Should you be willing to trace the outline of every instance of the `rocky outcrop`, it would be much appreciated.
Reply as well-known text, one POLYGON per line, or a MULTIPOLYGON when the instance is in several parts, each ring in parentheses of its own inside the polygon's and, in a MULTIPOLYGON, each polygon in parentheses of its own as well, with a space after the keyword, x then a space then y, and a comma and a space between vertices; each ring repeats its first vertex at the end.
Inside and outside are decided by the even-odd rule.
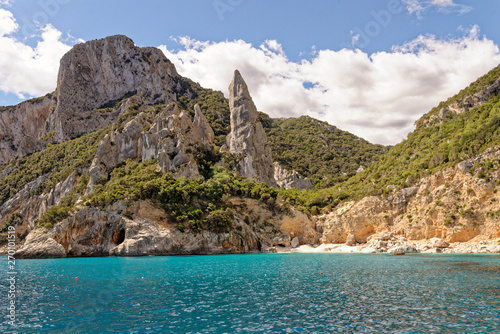
POLYGON ((57 205, 67 196, 72 192, 78 180, 78 176, 85 171, 81 170, 78 172, 74 172, 63 181, 56 184, 54 188, 50 192, 37 195, 33 195, 42 183, 47 180, 48 175, 44 175, 25 185, 25 187, 0 206, 0 221, 4 222, 9 216, 15 212, 19 213, 23 218, 23 223, 19 230, 29 230, 34 228, 36 223, 41 216, 46 213, 49 208, 57 205))
POLYGON ((480 106, 484 103, 488 101, 491 96, 498 95, 500 92, 500 79, 497 80, 487 87, 472 95, 469 95, 459 99, 440 109, 438 113, 432 115, 428 118, 423 118, 417 122, 417 126, 423 126, 440 125, 448 119, 453 118, 453 115, 462 113, 464 112, 480 106))
POLYGON ((152 112, 142 112, 124 125, 123 129, 113 131, 104 137, 98 148, 96 156, 89 171, 90 178, 86 193, 91 193, 94 185, 101 179, 108 177, 109 172, 120 163, 128 159, 135 159, 144 161, 153 158, 158 160, 159 169, 164 172, 172 171, 175 177, 186 177, 191 179, 199 177, 198 166, 193 154, 197 150, 211 150, 214 138, 214 133, 207 120, 201 111, 198 105, 195 105, 195 115, 192 121, 187 111, 180 111, 174 102, 159 109, 157 116, 152 112))
POLYGON ((289 172, 286 169, 282 168, 278 162, 274 162, 274 178, 278 187, 285 189, 295 188, 300 189, 310 190, 312 188, 312 184, 308 178, 304 178, 295 171, 289 172))
POLYGON ((175 171, 178 176, 182 176, 190 178, 198 177, 198 167, 192 153, 196 150, 201 148, 206 150, 210 150, 214 139, 214 133, 205 117, 202 113, 198 105, 195 106, 195 116, 193 122, 185 111, 180 112, 176 105, 172 105, 165 109, 156 117, 155 122, 149 131, 142 134, 142 160, 153 158, 157 159, 162 172, 175 171))
POLYGON ((45 142, 39 139, 45 125, 48 115, 55 104, 50 94, 45 97, 24 102, 16 106, 4 108, 0 108, 0 164, 6 162, 14 156, 23 157, 34 152, 41 150, 45 147, 45 142))
POLYGON ((248 88, 239 71, 236 70, 232 81, 229 87, 229 100, 231 116, 231 131, 226 140, 226 146, 230 153, 238 154, 242 157, 239 163, 239 173, 244 176, 260 182, 264 182, 271 186, 276 187, 276 183, 274 179, 274 168, 272 160, 272 153, 270 148, 267 144, 267 137, 262 125, 258 119, 258 113, 255 105, 250 95, 248 88))
POLYGON ((320 236, 320 241, 324 243, 345 243, 350 234, 354 235, 357 241, 363 243, 367 242, 374 235, 378 235, 379 242, 386 242, 397 235, 413 240, 427 240, 433 238, 443 239, 442 243, 432 244, 432 248, 442 248, 448 243, 495 239, 500 237, 500 227, 497 222, 500 217, 500 195, 496 190, 496 181, 500 176, 500 147, 492 148, 473 158, 424 178, 417 182, 414 187, 393 190, 393 193, 387 196, 369 196, 355 202, 348 202, 341 205, 333 212, 313 218, 320 236), (489 171, 482 169, 483 177, 479 178, 475 173, 488 164, 495 164, 489 171), (474 174, 469 173, 475 169, 474 174))
POLYGON ((61 258, 66 257, 66 252, 63 246, 59 243, 53 238, 54 234, 53 232, 48 232, 43 229, 39 229, 32 231, 27 237, 24 246, 15 253, 15 259, 22 259, 27 258, 31 259, 52 258, 61 258))
MULTIPOLYGON (((233 228, 230 232, 217 233, 209 231, 195 232, 180 232, 175 224, 169 223, 166 213, 145 200, 127 206, 125 201, 118 202, 104 210, 89 207, 81 208, 71 217, 65 219, 50 229, 40 227, 31 232, 24 245, 16 254, 19 258, 38 258, 76 256, 126 256, 239 253, 258 252, 269 248, 274 244, 284 247, 290 246, 290 235, 294 234, 292 221, 300 222, 301 215, 292 212, 278 216, 271 212, 261 203, 255 200, 234 198, 234 215, 233 228), (258 215, 258 219, 245 219, 249 207, 258 215), (126 210, 128 218, 121 215, 126 210), (283 231, 278 233, 278 227, 283 231)), ((298 245, 298 237, 294 237, 294 244, 298 245)), ((307 242, 315 239, 302 239, 307 242)))
POLYGON ((132 40, 125 36, 118 35, 75 45, 61 60, 55 97, 58 103, 54 111, 50 116, 46 131, 55 130, 55 137, 59 142, 80 136, 106 126, 117 120, 118 113, 105 110, 94 112, 92 111, 107 106, 110 102, 119 100, 125 97, 137 94, 143 97, 152 104, 164 104, 176 100, 176 92, 181 90, 181 78, 177 73, 175 67, 164 55, 161 50, 154 48, 140 48, 135 46, 132 40))
POLYGON ((140 96, 144 105, 164 104, 177 101, 177 95, 191 96, 193 94, 176 71, 175 67, 164 55, 160 49, 147 47, 143 48, 136 47, 131 39, 121 35, 117 35, 76 45, 61 58, 56 90, 54 94, 24 102, 14 107, 0 108, 0 164, 14 157, 22 157, 45 148, 47 142, 54 143, 66 141, 97 130, 112 124, 127 108, 121 101, 134 95, 140 96))

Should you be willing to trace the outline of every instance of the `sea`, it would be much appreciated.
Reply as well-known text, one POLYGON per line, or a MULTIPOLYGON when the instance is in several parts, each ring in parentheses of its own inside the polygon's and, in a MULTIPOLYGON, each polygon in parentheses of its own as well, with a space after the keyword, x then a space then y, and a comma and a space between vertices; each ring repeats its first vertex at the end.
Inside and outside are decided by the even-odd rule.
POLYGON ((415 254, 402 256, 384 254, 292 254, 263 254, 195 256, 74 258, 38 260, 17 260, 12 268, 4 256, 0 262, 1 314, 0 333, 273 333, 500 333, 500 255, 415 254), (14 299, 14 314, 10 309, 14 299))

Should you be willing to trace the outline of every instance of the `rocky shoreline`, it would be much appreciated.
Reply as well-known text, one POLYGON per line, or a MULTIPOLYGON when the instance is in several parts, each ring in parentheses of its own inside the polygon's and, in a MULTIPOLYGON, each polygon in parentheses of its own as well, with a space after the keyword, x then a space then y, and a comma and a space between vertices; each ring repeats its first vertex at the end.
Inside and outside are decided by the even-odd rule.
MULTIPOLYGON (((341 244, 337 244, 329 243, 317 245, 312 245, 306 244, 294 247, 290 246, 286 247, 278 246, 263 246, 261 251, 255 250, 250 250, 244 253, 330 253, 349 254, 353 253, 364 254, 388 254, 397 255, 414 254, 418 253, 423 254, 500 254, 500 239, 494 240, 486 240, 470 242, 461 242, 449 243, 442 239, 438 238, 433 238, 429 240, 415 240, 409 241, 402 237, 397 237, 391 236, 388 240, 384 240, 379 236, 364 244, 349 245, 345 243, 341 244)), ((202 255, 231 254, 232 252, 223 251, 225 252, 193 253, 189 255, 202 255)), ((116 253, 108 256, 166 256, 159 254, 125 255, 116 253)), ((7 256, 7 246, 0 246, 0 256, 7 256)), ((105 255, 94 255, 94 257, 108 257, 105 255)), ((32 258, 50 258, 50 256, 34 257, 32 258)), ((383 232, 382 236, 389 234, 388 232, 383 232)), ((70 257, 82 257, 74 255, 70 257)), ((170 256, 174 256, 177 254, 171 254, 170 256)), ((241 254, 241 252, 237 252, 236 254, 241 254)))
POLYGON ((339 244, 327 243, 319 245, 303 245, 295 247, 270 247, 265 250, 266 252, 279 253, 360 253, 368 254, 379 253, 390 253, 394 255, 403 255, 411 253, 434 253, 457 254, 485 254, 489 253, 496 254, 500 254, 500 238, 495 240, 486 240, 466 242, 457 242, 451 243, 439 238, 432 238, 428 240, 413 240, 409 241, 402 237, 395 236, 390 232, 382 232, 377 237, 370 239, 366 244, 357 244, 347 243, 339 244))

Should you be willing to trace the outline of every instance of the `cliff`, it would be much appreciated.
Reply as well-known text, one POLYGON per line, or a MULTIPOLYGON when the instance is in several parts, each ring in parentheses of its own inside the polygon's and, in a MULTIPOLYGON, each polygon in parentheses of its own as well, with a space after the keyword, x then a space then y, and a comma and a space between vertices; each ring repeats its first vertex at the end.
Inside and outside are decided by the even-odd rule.
POLYGON ((8 108, 0 112, 0 128, 4 134, 0 147, 0 163, 4 163, 17 154, 20 157, 43 149, 46 143, 63 142, 103 128, 115 122, 123 111, 119 106, 119 102, 133 95, 139 95, 147 105, 164 104, 177 101, 177 95, 188 94, 182 77, 178 75, 174 66, 158 48, 138 48, 127 36, 117 35, 76 45, 61 58, 56 91, 42 99, 26 102, 14 107, 8 108))
MULTIPOLYGON (((497 190, 500 175, 499 88, 500 70, 495 70, 422 117, 408 139, 390 149, 374 145, 325 123, 306 117, 274 120, 258 112, 242 75, 236 70, 229 89, 229 100, 178 75, 173 65, 157 49, 136 47, 131 40, 123 36, 111 37, 78 45, 62 58, 57 89, 54 94, 0 110, 0 125, 4 135, 0 145, 0 158, 7 162, 0 166, 0 236, 4 238, 7 227, 15 225, 20 248, 16 256, 26 258, 81 256, 121 256, 231 253, 304 249, 305 245, 346 243, 367 252, 454 251, 469 248, 449 245, 457 242, 494 243, 500 238, 500 200, 497 190), (300 174, 314 178, 314 191, 310 181, 300 174)), ((495 247, 474 246, 473 250, 496 251, 495 247)))
POLYGON ((127 96, 139 94, 152 104, 164 104, 171 101, 176 101, 176 90, 180 90, 180 84, 181 78, 177 73, 174 66, 164 55, 161 51, 155 48, 140 48, 135 46, 132 40, 125 36, 117 35, 102 39, 76 45, 61 59, 56 90, 54 94, 57 104, 53 113, 49 117, 46 130, 48 132, 55 130, 55 140, 60 141, 74 138, 106 126, 117 119, 118 113, 105 111, 91 112, 97 109, 105 107, 108 102, 120 100, 127 96))
POLYGON ((41 139, 47 118, 55 104, 51 93, 43 97, 24 102, 16 106, 0 108, 0 164, 6 162, 13 157, 22 157, 45 148, 46 143, 41 139))
POLYGON ((262 125, 258 119, 258 113, 255 105, 250 95, 248 88, 239 71, 236 70, 229 88, 229 103, 231 114, 231 131, 226 140, 226 144, 230 153, 242 155, 239 165, 239 171, 241 175, 272 186, 276 187, 276 183, 274 179, 274 170, 271 150, 267 145, 267 138, 262 125))

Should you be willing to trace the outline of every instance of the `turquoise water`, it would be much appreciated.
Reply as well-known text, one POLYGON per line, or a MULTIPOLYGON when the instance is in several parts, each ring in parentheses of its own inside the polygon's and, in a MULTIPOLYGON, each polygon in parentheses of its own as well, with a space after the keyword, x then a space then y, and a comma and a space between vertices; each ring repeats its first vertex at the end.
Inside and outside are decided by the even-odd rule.
POLYGON ((500 256, 486 255, 413 255, 400 257, 376 254, 255 254, 241 255, 122 258, 85 258, 46 260, 23 260, 16 263, 18 273, 17 292, 18 312, 15 327, 7 324, 7 261, 0 261, 0 285, 2 296, 0 333, 299 333, 374 332, 413 333, 443 333, 450 332, 473 333, 500 333, 500 256))

